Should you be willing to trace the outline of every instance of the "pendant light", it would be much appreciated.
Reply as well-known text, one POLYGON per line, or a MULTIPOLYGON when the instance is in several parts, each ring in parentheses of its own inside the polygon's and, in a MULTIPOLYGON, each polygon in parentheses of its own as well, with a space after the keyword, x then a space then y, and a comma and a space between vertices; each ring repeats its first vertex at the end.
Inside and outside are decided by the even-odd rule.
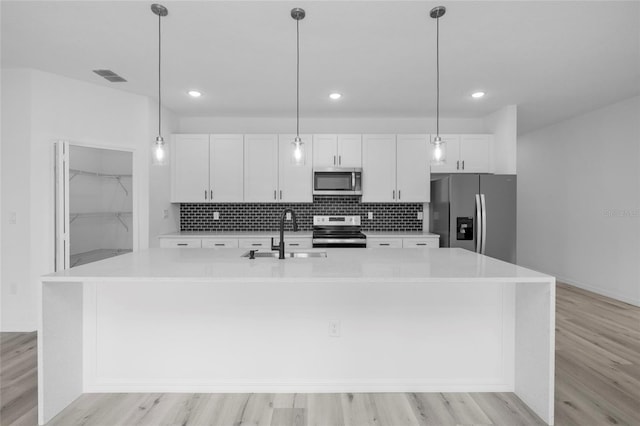
POLYGON ((431 165, 440 165, 445 163, 446 159, 446 147, 445 142, 442 141, 439 134, 439 110, 440 88, 440 78, 439 55, 439 18, 445 14, 446 10, 445 6, 440 6, 433 8, 430 12, 430 17, 436 19, 436 97, 436 136, 432 142, 433 146, 431 165))
POLYGON ((152 155, 152 160, 154 165, 165 165, 167 161, 166 145, 161 134, 161 107, 162 109, 161 100, 161 21, 163 17, 168 15, 168 9, 162 5, 158 4, 154 4, 150 7, 153 13, 158 16, 158 135, 156 138, 152 155))
POLYGON ((306 14, 304 10, 300 8, 295 8, 291 10, 291 16, 296 22, 296 48, 297 52, 296 71, 296 136, 292 144, 292 160, 295 165, 303 165, 305 160, 304 144, 299 135, 299 101, 300 59, 299 34, 299 22, 304 18, 306 14))

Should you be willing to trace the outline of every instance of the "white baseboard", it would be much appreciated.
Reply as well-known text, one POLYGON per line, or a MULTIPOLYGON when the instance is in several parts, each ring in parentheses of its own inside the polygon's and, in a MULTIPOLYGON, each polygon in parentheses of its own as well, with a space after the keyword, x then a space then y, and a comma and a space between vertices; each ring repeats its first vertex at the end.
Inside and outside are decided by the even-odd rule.
POLYGON ((640 307, 640 299, 635 299, 631 297, 599 288, 581 283, 564 277, 556 276, 556 280, 600 295, 615 299, 635 306, 640 307))

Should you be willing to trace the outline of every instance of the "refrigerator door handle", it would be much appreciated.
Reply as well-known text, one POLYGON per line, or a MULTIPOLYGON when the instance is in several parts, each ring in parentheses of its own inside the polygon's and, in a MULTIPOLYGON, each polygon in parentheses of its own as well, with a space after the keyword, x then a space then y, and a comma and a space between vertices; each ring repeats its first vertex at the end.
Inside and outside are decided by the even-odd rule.
POLYGON ((481 194, 480 197, 481 201, 482 213, 482 241, 481 254, 485 254, 486 250, 487 227, 486 224, 487 218, 486 203, 485 194, 481 194))
POLYGON ((476 253, 480 253, 481 249, 482 231, 482 214, 480 194, 475 194, 476 216, 476 225, 475 223, 476 231, 476 253))

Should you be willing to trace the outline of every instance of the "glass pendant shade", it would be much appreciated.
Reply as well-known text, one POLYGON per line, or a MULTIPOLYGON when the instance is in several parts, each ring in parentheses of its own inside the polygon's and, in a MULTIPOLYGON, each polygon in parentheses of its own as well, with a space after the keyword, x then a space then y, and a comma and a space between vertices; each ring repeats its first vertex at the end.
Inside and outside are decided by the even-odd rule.
POLYGON ((434 165, 443 165, 446 161, 446 146, 445 142, 441 140, 440 136, 436 136, 431 144, 433 144, 431 164, 434 165))
POLYGON ((159 166, 167 164, 167 157, 166 146, 163 137, 159 135, 156 139, 153 149, 152 158, 152 163, 159 166))
POLYGON ((299 136, 296 136, 292 144, 292 161, 294 165, 304 165, 305 161, 304 143, 299 136))

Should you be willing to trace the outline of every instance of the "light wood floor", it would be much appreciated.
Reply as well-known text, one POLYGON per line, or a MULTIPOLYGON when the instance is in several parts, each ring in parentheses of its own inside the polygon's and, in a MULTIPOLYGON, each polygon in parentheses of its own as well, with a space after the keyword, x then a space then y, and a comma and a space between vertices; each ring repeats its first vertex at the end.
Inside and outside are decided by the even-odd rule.
MULTIPOLYGON (((543 423, 516 397, 509 393, 439 393, 400 394, 94 394, 85 394, 48 424, 57 426, 174 425, 264 425, 279 426, 298 425, 343 426, 384 425, 394 426, 411 425, 539 425, 543 423)), ((559 283, 557 294, 556 411, 556 426, 640 425, 640 308, 635 307, 559 283)), ((0 368, 1 394, 0 426, 37 425, 36 337, 35 333, 3 333, 1 337, 0 368)))

